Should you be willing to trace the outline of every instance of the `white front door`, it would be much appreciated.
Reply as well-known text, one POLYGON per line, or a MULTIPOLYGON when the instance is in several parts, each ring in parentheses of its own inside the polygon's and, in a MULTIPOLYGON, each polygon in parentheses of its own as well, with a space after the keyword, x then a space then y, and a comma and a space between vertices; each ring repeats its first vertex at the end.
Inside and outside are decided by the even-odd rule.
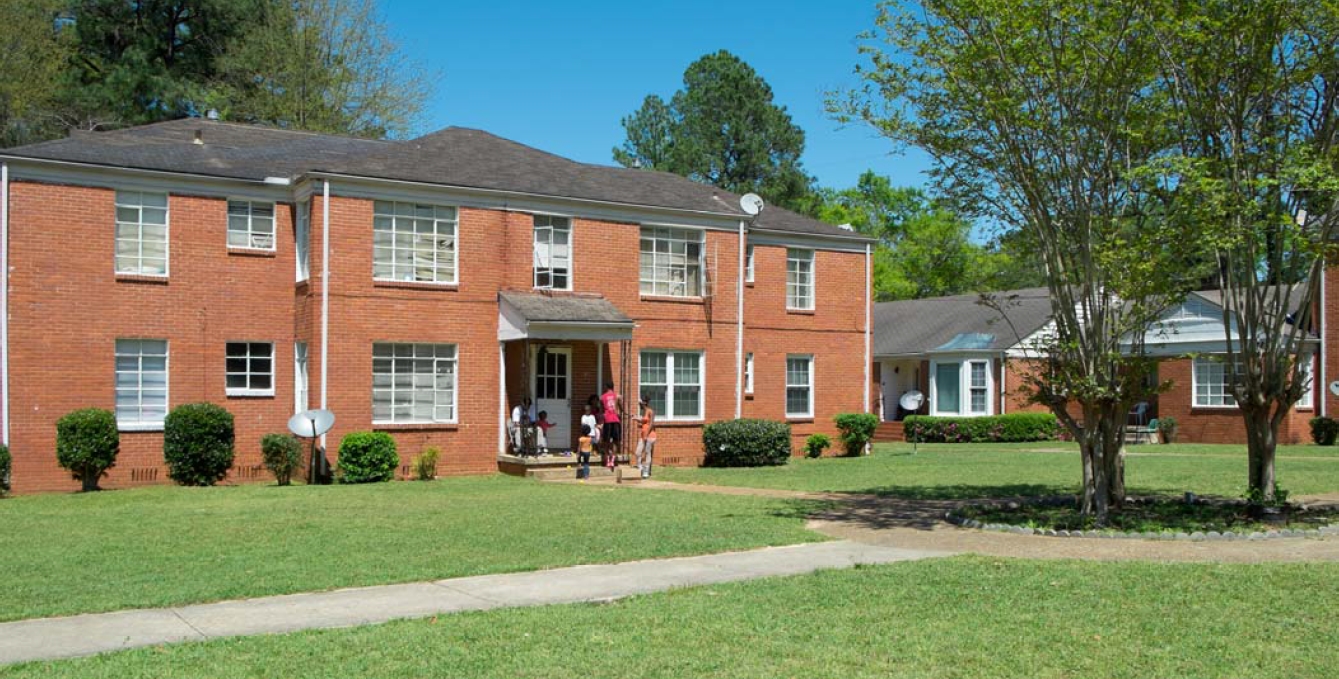
POLYGON ((548 447, 552 450, 563 450, 572 448, 571 429, 571 348, 546 347, 544 351, 535 350, 533 355, 535 404, 537 411, 547 411, 547 420, 553 424, 547 435, 548 447))

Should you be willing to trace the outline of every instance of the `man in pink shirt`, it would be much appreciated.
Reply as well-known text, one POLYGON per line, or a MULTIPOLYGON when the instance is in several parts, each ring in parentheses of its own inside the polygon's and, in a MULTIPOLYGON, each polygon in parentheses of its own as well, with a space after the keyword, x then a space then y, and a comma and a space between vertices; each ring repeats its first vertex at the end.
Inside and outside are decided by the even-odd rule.
POLYGON ((610 468, 614 466, 616 452, 621 441, 622 428, 619 413, 622 408, 621 398, 614 389, 614 385, 611 381, 604 384, 605 390, 600 399, 603 412, 603 424, 600 443, 604 465, 610 468))

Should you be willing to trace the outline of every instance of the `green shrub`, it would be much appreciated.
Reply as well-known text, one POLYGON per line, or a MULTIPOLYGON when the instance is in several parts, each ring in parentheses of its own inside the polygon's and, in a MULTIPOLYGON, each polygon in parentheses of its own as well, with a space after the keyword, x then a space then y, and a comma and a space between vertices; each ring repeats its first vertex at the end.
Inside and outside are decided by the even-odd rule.
POLYGON ((338 456, 338 467, 340 482, 349 484, 391 481, 400 462, 394 439, 386 432, 355 432, 347 435, 341 440, 338 456))
POLYGON ((419 456, 415 457, 411 460, 411 466, 416 480, 432 480, 436 478, 436 466, 440 456, 440 450, 435 447, 428 447, 419 456))
POLYGON ((226 476, 234 461, 234 418, 226 409, 211 403, 194 403, 178 406, 170 411, 164 421, 164 455, 170 477, 179 484, 187 486, 212 486, 226 476))
POLYGON ((791 456, 791 429, 789 424, 775 421, 752 419, 736 419, 716 422, 707 425, 703 428, 704 466, 715 467, 747 467, 785 465, 791 456))
POLYGON ((908 441, 961 443, 972 442, 1019 442, 1055 440, 1059 433, 1059 425, 1054 413, 1013 413, 1004 415, 977 417, 948 417, 910 416, 905 419, 904 426, 908 441))
POLYGON ((82 409, 67 414, 57 421, 57 460, 61 467, 70 471, 75 479, 81 481, 83 491, 97 491, 100 478, 106 475, 106 471, 114 466, 119 450, 119 435, 115 415, 110 411, 102 409, 82 409))
POLYGON ((840 433, 840 438, 848 456, 858 456, 864 453, 866 446, 872 439, 878 424, 878 419, 876 415, 868 413, 843 413, 835 416, 834 421, 840 433))
POLYGON ((1339 420, 1329 417, 1322 416, 1313 418, 1309 421, 1312 439, 1315 444, 1323 446, 1330 446, 1334 445, 1339 434, 1339 420))
POLYGON ((0 497, 6 496, 11 488, 11 468, 12 460, 10 452, 7 446, 0 444, 0 497))
MULTIPOLYGON (((1177 434, 1178 424, 1175 418, 1171 417, 1158 418, 1158 430, 1164 443, 1170 444, 1175 442, 1177 434)), ((1331 443, 1333 443, 1333 435, 1331 435, 1331 443)))
POLYGON ((302 446, 300 441, 292 435, 274 433, 263 436, 261 442, 262 460, 265 467, 271 471, 280 486, 290 485, 292 477, 302 468, 302 446))
POLYGON ((809 436, 806 441, 806 448, 808 457, 813 458, 817 458, 821 457, 824 451, 831 446, 831 440, 826 434, 817 433, 809 436))

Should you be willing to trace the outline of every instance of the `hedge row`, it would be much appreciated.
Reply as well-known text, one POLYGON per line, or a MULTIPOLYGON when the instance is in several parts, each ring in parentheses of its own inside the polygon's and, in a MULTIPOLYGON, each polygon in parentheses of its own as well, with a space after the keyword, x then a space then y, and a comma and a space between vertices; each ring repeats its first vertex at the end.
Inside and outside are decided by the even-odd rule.
POLYGON ((979 417, 950 417, 908 416, 903 423, 908 441, 961 443, 972 442, 1019 442, 1053 440, 1057 439, 1060 429, 1057 418, 1051 413, 1015 413, 995 416, 979 417))

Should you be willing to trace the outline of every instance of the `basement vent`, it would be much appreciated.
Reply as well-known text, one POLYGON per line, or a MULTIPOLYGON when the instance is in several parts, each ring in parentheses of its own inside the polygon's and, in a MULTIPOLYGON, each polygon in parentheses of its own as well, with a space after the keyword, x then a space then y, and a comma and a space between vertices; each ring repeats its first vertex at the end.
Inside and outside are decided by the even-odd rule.
POLYGON ((235 465, 231 470, 229 475, 235 479, 255 479, 261 477, 264 469, 262 465, 235 465))
POLYGON ((145 482, 156 481, 158 477, 159 468, 155 467, 139 467, 137 468, 131 468, 130 473, 132 482, 145 482))

